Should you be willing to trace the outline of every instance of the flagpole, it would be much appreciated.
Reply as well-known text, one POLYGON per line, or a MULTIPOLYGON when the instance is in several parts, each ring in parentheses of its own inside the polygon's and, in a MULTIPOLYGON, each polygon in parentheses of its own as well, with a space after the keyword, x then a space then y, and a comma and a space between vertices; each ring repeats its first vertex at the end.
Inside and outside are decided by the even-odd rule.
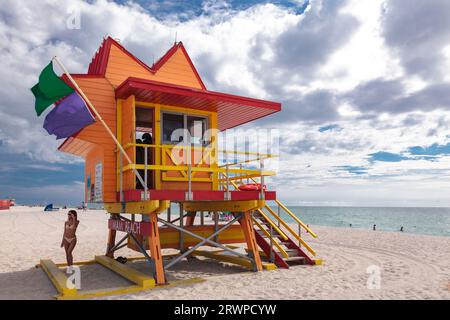
MULTIPOLYGON (((114 134, 90 101, 72 77, 60 60, 55 56, 51 59, 54 60, 64 72, 80 94, 84 99, 94 113, 97 118, 104 127, 116 144, 120 151, 126 159, 130 165, 134 164, 120 143, 117 139, 114 134)), ((134 168, 132 168, 135 175, 143 187, 145 185, 144 181, 138 171, 134 168)), ((147 199, 147 194, 145 194, 143 199, 147 199)))

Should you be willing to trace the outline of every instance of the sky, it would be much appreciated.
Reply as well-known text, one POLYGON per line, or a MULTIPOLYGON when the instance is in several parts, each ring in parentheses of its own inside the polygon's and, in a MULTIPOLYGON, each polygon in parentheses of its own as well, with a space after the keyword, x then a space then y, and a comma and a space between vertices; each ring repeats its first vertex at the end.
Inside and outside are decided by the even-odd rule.
POLYGON ((49 1, 2 0, 0 15, 0 198, 13 197, 21 203, 80 203, 83 196, 83 160, 56 151, 60 142, 42 129, 43 117, 37 118, 34 111, 34 99, 29 89, 36 83, 40 71, 54 55, 59 56, 72 73, 85 73, 92 57, 104 37, 110 34, 149 66, 177 40, 182 40, 207 89, 281 102, 282 112, 246 125, 253 129, 278 129, 280 134, 278 175, 274 180, 279 198, 292 205, 361 206, 450 206, 450 89, 450 0, 377 0, 217 1, 49 1), (79 28, 73 28, 73 16, 79 16, 79 28))

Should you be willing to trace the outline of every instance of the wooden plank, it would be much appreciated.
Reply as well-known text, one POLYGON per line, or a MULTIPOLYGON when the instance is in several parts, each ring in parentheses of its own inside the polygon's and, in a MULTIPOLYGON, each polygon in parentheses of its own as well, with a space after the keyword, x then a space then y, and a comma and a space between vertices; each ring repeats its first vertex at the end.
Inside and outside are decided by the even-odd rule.
MULTIPOLYGON (((209 258, 220 261, 225 262, 231 263, 243 266, 249 269, 254 268, 250 260, 246 259, 240 257, 225 253, 226 252, 221 250, 219 251, 213 251, 195 250, 191 255, 201 256, 209 258)), ((262 265, 264 270, 273 270, 277 268, 275 264, 271 263, 267 263, 263 262, 262 265)))
POLYGON ((76 288, 68 288, 67 283, 68 277, 50 260, 40 260, 40 265, 47 275, 53 284, 60 295, 65 296, 71 296, 76 295, 77 291, 76 288))
MULTIPOLYGON (((140 201, 126 202, 125 207, 125 212, 129 214, 149 214, 153 212, 159 213, 167 209, 170 205, 170 201, 166 200, 147 200, 145 201, 140 201)), ((122 207, 122 203, 105 203, 104 205, 107 212, 111 214, 118 214, 123 212, 122 207)))
POLYGON ((132 269, 125 265, 118 262, 117 261, 106 256, 95 256, 95 261, 100 264, 118 274, 130 281, 144 288, 150 288, 155 286, 155 281, 153 278, 146 275, 136 270, 132 269))
MULTIPOLYGON (((78 299, 95 298, 107 296, 112 295, 120 295, 133 293, 140 292, 146 290, 150 290, 158 288, 157 286, 152 287, 148 288, 144 288, 136 285, 131 285, 133 286, 128 286, 112 288, 102 289, 87 290, 79 291, 76 295, 72 296, 58 297, 58 299, 65 300, 78 299)), ((206 281, 205 279, 196 277, 196 278, 176 280, 164 285, 163 288, 167 288, 174 287, 180 285, 191 285, 202 282, 206 281)))
POLYGON ((184 210, 189 211, 220 211, 241 212, 255 210, 263 207, 265 203, 264 200, 247 200, 245 201, 195 201, 183 202, 184 210))

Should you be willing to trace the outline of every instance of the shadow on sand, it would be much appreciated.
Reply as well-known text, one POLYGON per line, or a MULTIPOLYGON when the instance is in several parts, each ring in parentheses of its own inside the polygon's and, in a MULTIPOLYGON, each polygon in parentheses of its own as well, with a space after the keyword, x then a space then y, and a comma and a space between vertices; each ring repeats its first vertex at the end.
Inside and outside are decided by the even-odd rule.
MULTIPOLYGON (((53 299, 58 294, 50 280, 42 269, 33 267, 27 270, 3 273, 0 273, 0 282, 1 286, 0 295, 0 300, 9 299, 23 299, 44 300, 53 299)), ((180 262, 166 272, 169 283, 171 281, 198 277, 207 279, 210 276, 214 276, 247 272, 248 270, 242 267, 218 262, 210 259, 200 259, 195 257, 180 262)), ((132 285, 132 283, 106 268, 97 264, 86 265, 80 266, 81 276, 81 290, 89 290, 132 285)), ((149 275, 151 274, 149 266, 145 261, 136 261, 134 262, 128 262, 127 266, 149 275)))

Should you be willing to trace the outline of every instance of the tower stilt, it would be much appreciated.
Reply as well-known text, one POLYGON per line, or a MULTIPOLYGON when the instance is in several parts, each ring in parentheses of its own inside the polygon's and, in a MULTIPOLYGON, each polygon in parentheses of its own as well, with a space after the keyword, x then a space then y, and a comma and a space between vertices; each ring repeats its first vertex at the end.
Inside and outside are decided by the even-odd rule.
POLYGON ((243 217, 239 221, 241 225, 247 244, 249 254, 251 255, 255 262, 255 266, 256 270, 254 271, 262 271, 262 262, 260 257, 259 252, 254 233, 253 222, 251 216, 251 211, 246 211, 248 212, 244 212, 243 217))
POLYGON ((155 274, 155 280, 158 285, 165 284, 166 281, 164 273, 163 259, 162 258, 160 241, 158 225, 158 217, 156 212, 149 213, 149 218, 151 225, 151 232, 148 240, 151 258, 152 258, 154 262, 155 274))

